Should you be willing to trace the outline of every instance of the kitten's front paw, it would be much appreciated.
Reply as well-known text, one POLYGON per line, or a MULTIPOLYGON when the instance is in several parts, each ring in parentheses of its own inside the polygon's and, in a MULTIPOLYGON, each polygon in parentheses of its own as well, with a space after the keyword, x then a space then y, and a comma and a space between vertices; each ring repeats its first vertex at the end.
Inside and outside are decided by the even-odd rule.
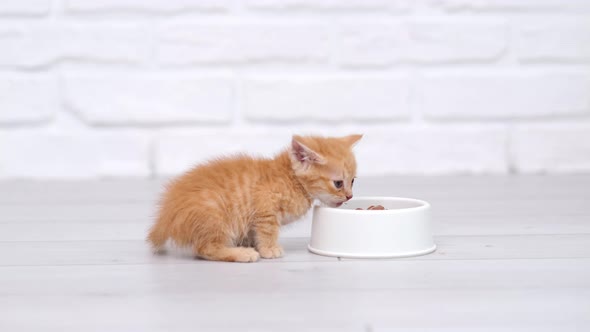
POLYGON ((238 262, 257 262, 260 257, 259 253, 255 250, 252 248, 243 248, 243 249, 241 253, 235 257, 235 261, 238 262))
POLYGON ((259 252, 261 257, 264 258, 269 259, 274 258, 278 258, 283 256, 283 250, 281 246, 273 246, 271 247, 264 247, 258 248, 258 252, 259 252))

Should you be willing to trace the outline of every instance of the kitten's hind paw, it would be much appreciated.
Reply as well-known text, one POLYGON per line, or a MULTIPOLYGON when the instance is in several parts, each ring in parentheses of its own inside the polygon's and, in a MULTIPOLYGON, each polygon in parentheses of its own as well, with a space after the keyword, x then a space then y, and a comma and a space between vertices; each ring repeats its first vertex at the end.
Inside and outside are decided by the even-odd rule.
POLYGON ((271 247, 264 247, 258 248, 258 252, 259 252, 261 257, 267 259, 278 258, 282 257, 284 252, 283 251, 282 247, 278 246, 273 246, 271 247))

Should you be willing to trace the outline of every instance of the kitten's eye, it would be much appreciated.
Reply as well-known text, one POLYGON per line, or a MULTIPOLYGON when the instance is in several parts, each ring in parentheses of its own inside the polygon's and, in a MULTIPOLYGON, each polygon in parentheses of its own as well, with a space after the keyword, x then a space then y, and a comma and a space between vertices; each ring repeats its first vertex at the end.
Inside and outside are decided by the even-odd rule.
POLYGON ((334 186, 338 189, 342 188, 343 184, 343 181, 339 180, 340 181, 332 181, 334 182, 334 186))
POLYGON ((351 188, 353 186, 354 182, 355 179, 353 178, 351 182, 351 188))

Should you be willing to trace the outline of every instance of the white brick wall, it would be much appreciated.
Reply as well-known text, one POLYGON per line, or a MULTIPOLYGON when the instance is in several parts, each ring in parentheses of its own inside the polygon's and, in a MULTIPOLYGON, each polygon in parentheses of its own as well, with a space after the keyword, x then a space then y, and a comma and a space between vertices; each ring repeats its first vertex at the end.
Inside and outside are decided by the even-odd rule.
POLYGON ((336 52, 337 62, 346 66, 380 66, 401 63, 454 63, 458 62, 469 63, 485 61, 492 61, 504 51, 507 43, 507 26, 500 20, 492 20, 453 18, 422 18, 400 23, 390 23, 391 19, 387 19, 387 23, 347 23, 340 29, 335 39, 338 44, 336 52))
POLYGON ((517 118, 530 119, 545 117, 553 117, 582 116, 590 114, 590 76, 577 72, 568 73, 564 72, 554 73, 550 72, 506 71, 502 69, 491 71, 479 72, 472 70, 465 74, 447 70, 443 73, 425 75, 418 85, 420 109, 426 118, 451 120, 464 119, 504 119, 508 120, 517 118))
POLYGON ((450 11, 465 11, 469 10, 476 11, 503 11, 508 12, 512 11, 539 12, 545 11, 556 12, 564 11, 565 12, 571 11, 586 10, 590 9, 590 3, 586 0, 433 0, 433 5, 441 7, 450 11))
POLYGON ((282 74, 274 77, 259 77, 245 78, 242 88, 243 112, 245 118, 255 121, 272 120, 305 122, 315 120, 335 123, 343 121, 384 121, 409 118, 409 88, 407 79, 390 77, 342 76, 327 75, 302 77, 297 75, 286 75, 282 74))
POLYGON ((139 24, 116 23, 112 24, 64 23, 32 23, 28 21, 23 23, 13 24, 0 24, 0 49, 4 50, 0 54, 0 67, 28 69, 28 68, 41 69, 64 62, 85 64, 90 65, 95 63, 112 64, 120 63, 125 64, 141 64, 151 52, 151 46, 149 42, 149 32, 139 24))
POLYGON ((38 133, 26 131, 19 131, 0 134, 0 174, 6 178, 85 178, 122 176, 129 177, 146 177, 150 175, 149 157, 149 141, 144 135, 111 133, 78 133, 74 135, 57 133, 38 133))
POLYGON ((590 22, 586 17, 582 18, 575 17, 569 21, 553 22, 533 22, 521 23, 517 43, 517 52, 520 59, 524 62, 543 62, 547 63, 556 62, 590 62, 590 22))
POLYGON ((515 169, 520 172, 557 172, 561 173, 582 172, 587 172, 590 167, 590 125, 586 124, 578 125, 557 125, 536 124, 527 126, 518 126, 512 133, 510 139, 514 142, 511 146, 510 152, 513 156, 513 160, 515 169))
POLYGON ((160 28, 157 34, 157 61, 164 66, 217 65, 229 64, 233 65, 266 62, 280 62, 317 61, 326 62, 329 51, 329 39, 325 31, 327 27, 323 25, 270 23, 259 23, 259 20, 250 20, 249 22, 227 23, 194 24, 190 23, 168 25, 160 28))
POLYGON ((230 77, 198 77, 194 75, 147 74, 103 74, 66 76, 63 85, 63 97, 66 107, 79 114, 84 121, 91 125, 135 125, 148 124, 157 125, 211 122, 229 123, 232 118, 232 110, 235 86, 230 77))
POLYGON ((81 178, 169 176, 214 156, 240 151, 269 156, 286 146, 292 133, 335 135, 359 132, 366 135, 357 148, 360 175, 402 174, 545 173, 590 172, 590 0, 189 0, 0 0, 0 179, 23 178, 81 178))
POLYGON ((63 0, 65 3, 65 7, 68 12, 82 13, 91 15, 112 12, 132 12, 162 14, 182 13, 187 11, 214 10, 224 10, 233 1, 221 0, 175 0, 171 1, 155 0, 102 0, 98 1, 78 0, 63 0))
POLYGON ((22 0, 18 1, 8 0, 0 0, 0 15, 43 15, 48 13, 51 4, 51 0, 22 0))
POLYGON ((43 123, 51 120, 60 109, 60 102, 58 94, 58 82, 56 78, 46 74, 14 74, 4 75, 0 74, 0 124, 4 124, 8 126, 31 123, 43 123))

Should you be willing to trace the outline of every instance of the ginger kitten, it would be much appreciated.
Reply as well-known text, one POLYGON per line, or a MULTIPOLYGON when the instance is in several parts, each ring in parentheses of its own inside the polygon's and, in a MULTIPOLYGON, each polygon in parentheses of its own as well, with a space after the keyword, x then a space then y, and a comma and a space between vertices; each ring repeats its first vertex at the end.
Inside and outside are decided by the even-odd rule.
POLYGON ((179 246, 189 246, 196 256, 210 260, 238 262, 253 262, 261 258, 277 258, 283 256, 283 250, 278 243, 280 226, 290 223, 302 217, 310 208, 314 199, 333 207, 338 207, 352 197, 352 188, 356 171, 356 163, 352 148, 363 135, 351 135, 344 137, 337 137, 293 136, 290 147, 272 159, 260 159, 242 155, 214 160, 191 170, 172 182, 163 196, 157 220, 150 232, 148 238, 155 250, 161 250, 169 238, 179 246))

